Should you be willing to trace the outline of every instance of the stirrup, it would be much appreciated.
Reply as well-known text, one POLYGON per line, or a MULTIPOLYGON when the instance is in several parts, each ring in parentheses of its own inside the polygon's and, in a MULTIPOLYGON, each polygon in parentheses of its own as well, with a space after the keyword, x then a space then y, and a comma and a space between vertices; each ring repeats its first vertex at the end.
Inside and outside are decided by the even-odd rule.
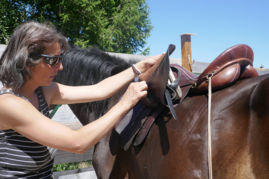
POLYGON ((173 105, 178 101, 179 101, 182 96, 182 91, 178 84, 179 84, 180 76, 181 76, 179 71, 176 69, 175 69, 177 73, 177 79, 174 75, 173 70, 172 72, 172 67, 170 67, 169 72, 168 84, 167 84, 165 92, 165 97, 166 101, 171 113, 175 120, 177 120, 176 112, 175 111, 173 105))
POLYGON ((171 98, 173 99, 173 101, 179 100, 182 96, 182 91, 179 85, 179 81, 181 76, 181 74, 179 70, 173 67, 170 67, 169 72, 169 76, 168 83, 167 87, 173 91, 175 92, 175 96, 171 98), (173 69, 177 74, 177 79, 175 76, 173 72, 173 69))

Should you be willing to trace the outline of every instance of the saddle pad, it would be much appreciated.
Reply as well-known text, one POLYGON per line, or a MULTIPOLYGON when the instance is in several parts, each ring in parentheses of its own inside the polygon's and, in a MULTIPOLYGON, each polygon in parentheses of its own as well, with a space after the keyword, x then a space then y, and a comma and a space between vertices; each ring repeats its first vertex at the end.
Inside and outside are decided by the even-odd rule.
POLYGON ((158 109, 154 109, 150 108, 146 105, 141 102, 139 102, 120 122, 115 128, 115 130, 120 136, 120 146, 123 150, 127 151, 132 143, 135 147, 139 145, 144 141, 157 117, 163 112, 165 108, 164 106, 160 106, 158 109))
POLYGON ((120 145, 124 150, 128 150, 129 146, 130 146, 139 130, 143 125, 148 116, 151 112, 153 109, 147 106, 141 102, 139 102, 133 109, 129 111, 125 117, 119 122, 115 128, 115 131, 121 136, 120 145))
POLYGON ((158 117, 164 110, 165 109, 164 106, 161 110, 161 108, 157 110, 152 111, 152 113, 148 116, 143 125, 136 136, 133 143, 134 146, 138 146, 142 144, 147 136, 153 124, 158 117))

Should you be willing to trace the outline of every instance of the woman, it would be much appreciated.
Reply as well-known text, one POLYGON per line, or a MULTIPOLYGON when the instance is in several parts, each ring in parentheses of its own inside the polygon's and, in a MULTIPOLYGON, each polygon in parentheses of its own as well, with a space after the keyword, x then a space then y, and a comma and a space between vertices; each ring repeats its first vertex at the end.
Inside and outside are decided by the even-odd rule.
POLYGON ((159 60, 162 56, 147 59, 138 63, 122 72, 106 79, 94 85, 86 86, 66 86, 58 83, 52 82, 58 71, 63 69, 61 61, 61 54, 68 48, 67 39, 57 32, 54 27, 34 22, 29 22, 23 24, 17 28, 11 37, 6 49, 3 54, 0 60, 0 80, 4 84, 0 92, 0 178, 15 177, 51 178, 52 174, 52 166, 53 162, 46 146, 76 153, 82 153, 97 143, 103 136, 107 134, 122 117, 143 97, 147 95, 147 84, 143 81, 130 84, 120 101, 114 106, 103 116, 97 120, 75 131, 67 127, 49 119, 48 105, 57 104, 65 104, 91 102, 105 99, 110 97, 133 80, 140 72, 144 73, 159 60))

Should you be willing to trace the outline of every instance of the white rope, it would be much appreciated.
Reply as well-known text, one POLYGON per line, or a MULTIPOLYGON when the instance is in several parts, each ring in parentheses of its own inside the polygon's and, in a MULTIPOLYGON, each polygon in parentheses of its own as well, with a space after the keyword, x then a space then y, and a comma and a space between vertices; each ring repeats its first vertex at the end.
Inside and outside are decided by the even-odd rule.
POLYGON ((209 75, 208 78, 208 165, 209 175, 209 179, 213 179, 212 170, 213 170, 212 167, 212 148, 211 141, 212 143, 211 138, 211 103, 212 91, 212 87, 211 83, 212 75, 209 75))

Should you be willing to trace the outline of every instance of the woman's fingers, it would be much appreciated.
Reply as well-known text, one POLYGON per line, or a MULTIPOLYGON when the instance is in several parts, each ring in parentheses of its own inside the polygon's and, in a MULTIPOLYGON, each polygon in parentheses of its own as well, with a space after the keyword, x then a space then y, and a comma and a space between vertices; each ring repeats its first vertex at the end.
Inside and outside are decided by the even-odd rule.
POLYGON ((147 65, 151 66, 155 64, 156 63, 160 63, 160 62, 163 58, 165 54, 163 52, 163 54, 150 57, 147 59, 146 58, 147 62, 147 65))
POLYGON ((137 69, 142 73, 146 72, 147 70, 153 66, 158 66, 158 65, 162 60, 165 54, 161 54, 161 55, 152 56, 147 58, 146 59, 141 61, 137 63, 136 64, 137 69))
POLYGON ((148 88, 148 86, 146 82, 144 81, 140 81, 139 83, 138 81, 139 88, 140 86, 142 90, 147 90, 148 88))
POLYGON ((147 93, 148 86, 147 85, 145 81, 141 81, 139 82, 135 82, 130 84, 130 90, 133 96, 138 98, 138 100, 145 96, 147 93))
POLYGON ((126 91, 122 97, 121 100, 125 105, 129 105, 131 109, 135 104, 137 104, 139 100, 147 95, 147 91, 148 87, 145 81, 139 81, 141 82, 136 82, 130 83, 130 84, 126 91))
MULTIPOLYGON (((140 71, 142 72, 139 76, 140 81, 141 80, 145 80, 146 81, 156 69, 159 65, 162 60, 163 60, 164 56, 164 54, 160 55, 159 55, 151 57, 143 61, 138 65, 144 66, 144 71, 140 71)), ((140 63, 139 61, 138 63, 140 63)), ((139 66, 138 68, 140 68, 139 66)))

